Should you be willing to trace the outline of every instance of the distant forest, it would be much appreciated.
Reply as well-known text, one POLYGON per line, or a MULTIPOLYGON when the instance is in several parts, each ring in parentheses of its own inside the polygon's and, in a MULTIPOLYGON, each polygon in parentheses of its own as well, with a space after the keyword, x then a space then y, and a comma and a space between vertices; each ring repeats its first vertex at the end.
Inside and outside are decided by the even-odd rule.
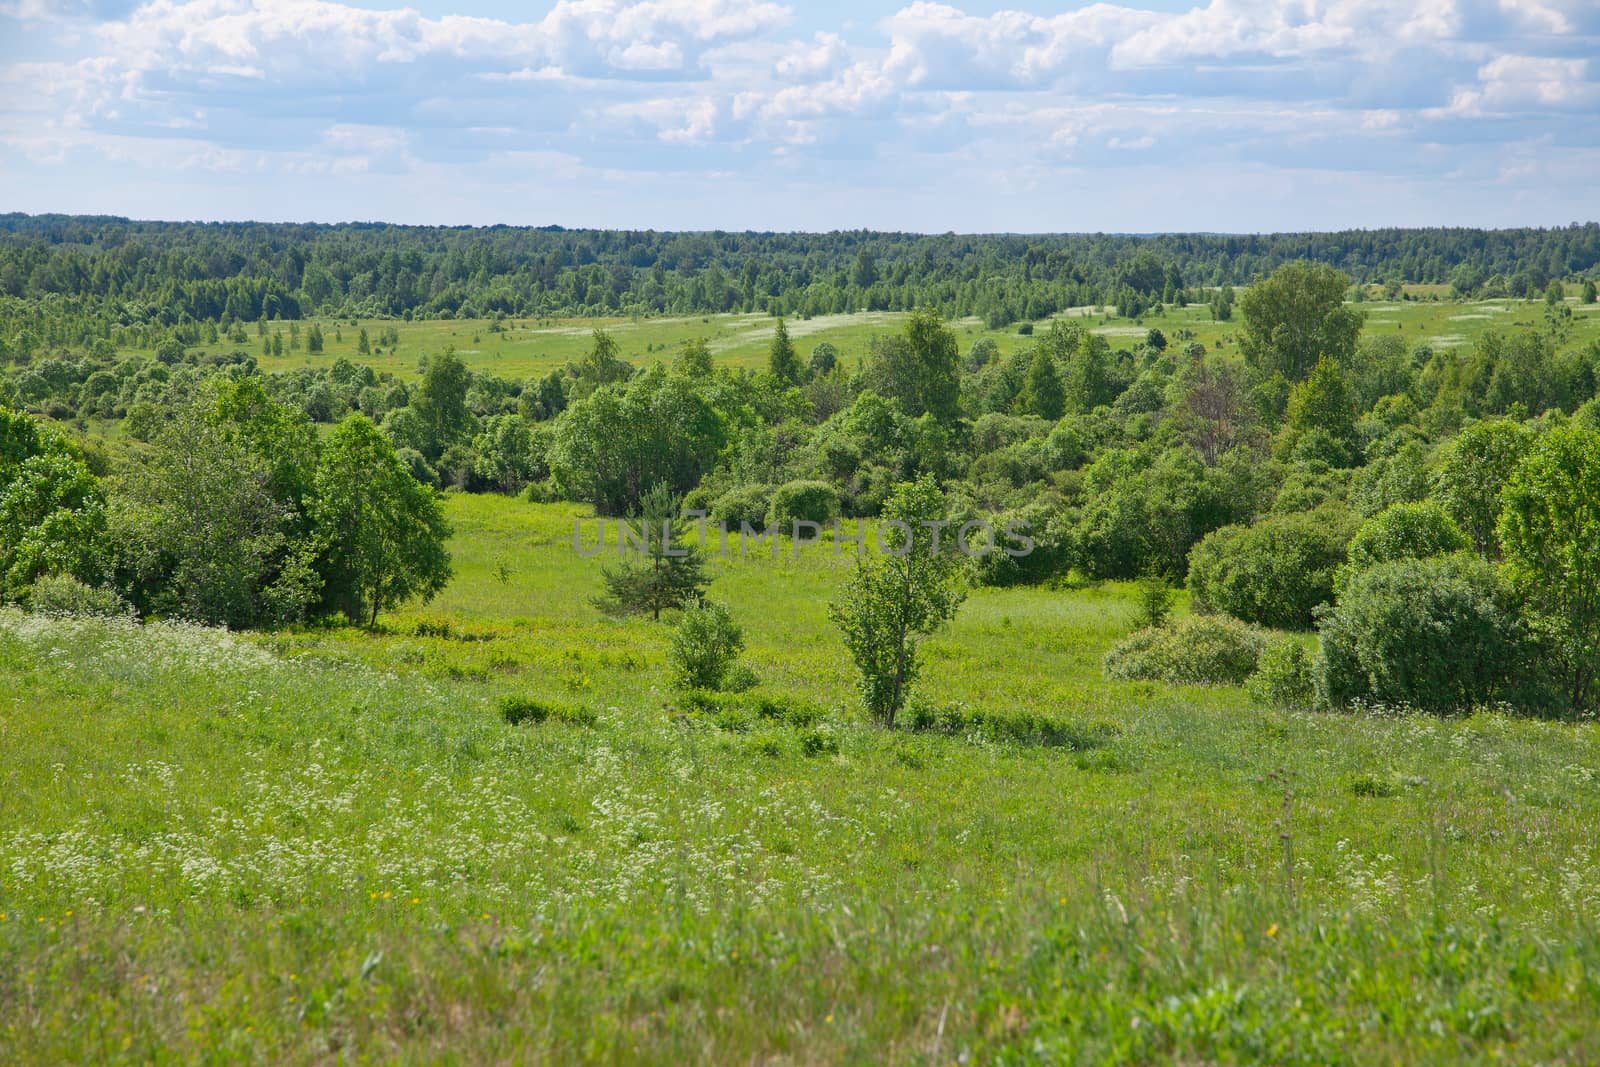
POLYGON ((994 327, 1043 318, 1068 307, 1114 305, 1126 316, 1163 301, 1208 302, 1204 290, 1247 283, 1294 259, 1329 263, 1360 283, 1449 283, 1458 295, 1537 296, 1551 279, 1595 277, 1600 271, 1600 223, 1549 229, 1388 229, 1269 235, 927 235, 857 231, 810 234, 572 230, 560 228, 137 222, 115 217, 0 215, 0 326, 33 330, 39 343, 85 345, 98 338, 137 342, 124 331, 166 330, 192 322, 240 322, 313 317, 469 318, 759 312, 796 316, 934 306, 946 315, 980 317, 994 327))

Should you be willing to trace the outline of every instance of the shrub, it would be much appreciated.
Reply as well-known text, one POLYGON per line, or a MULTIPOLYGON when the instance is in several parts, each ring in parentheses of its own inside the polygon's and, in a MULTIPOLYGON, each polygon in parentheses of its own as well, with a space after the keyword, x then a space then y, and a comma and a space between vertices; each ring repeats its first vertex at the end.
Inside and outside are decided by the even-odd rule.
POLYGON ((703 600, 687 606, 673 636, 670 654, 674 669, 675 683, 679 688, 720 690, 744 645, 742 630, 733 621, 728 609, 721 604, 703 600))
POLYGON ((767 520, 769 525, 776 524, 783 532, 789 532, 794 522, 829 523, 840 515, 839 497, 834 488, 825 482, 813 481, 793 481, 780 486, 772 495, 767 520))
POLYGON ((502 699, 500 703, 501 716, 509 725, 517 726, 527 722, 536 725, 551 721, 577 726, 592 727, 598 723, 598 715, 591 709, 584 707, 511 696, 502 699))
POLYGON ((960 735, 974 735, 992 741, 1004 741, 1048 747, 1063 747, 1083 751, 1106 745, 1118 732, 1114 726, 1104 723, 1082 723, 1025 709, 1016 709, 1002 712, 973 708, 959 701, 936 704, 914 697, 907 709, 907 723, 913 731, 960 735))
POLYGON ((837 754, 840 746, 837 731, 827 723, 821 723, 801 735, 800 746, 803 753, 809 757, 837 754))
POLYGON ((1258 629, 1234 620, 1209 616, 1189 616, 1168 627, 1140 629, 1117 644, 1105 657, 1105 670, 1111 678, 1123 680, 1151 680, 1182 684, 1241 684, 1256 670, 1267 639, 1258 629))
POLYGON ((1315 608, 1332 600, 1335 570, 1345 561, 1350 522, 1341 510, 1325 509, 1312 513, 1270 516, 1253 526, 1230 526, 1214 531, 1198 543, 1190 554, 1189 586, 1196 609, 1221 611, 1247 622, 1275 628, 1311 629, 1315 608))
POLYGON ((1323 613, 1319 623, 1320 643, 1313 669, 1318 704, 1342 708, 1357 703, 1409 706, 1437 713, 1465 709, 1496 699, 1508 686, 1521 654, 1521 628, 1507 591, 1492 566, 1475 557, 1457 554, 1424 560, 1404 559, 1382 563, 1352 576, 1333 609, 1323 613))
POLYGON ((710 518, 715 522, 724 523, 736 531, 742 523, 747 523, 755 528, 761 528, 769 508, 772 494, 771 487, 763 485, 746 485, 728 491, 714 501, 710 509, 710 518))
POLYGON ((1466 535, 1440 504, 1433 502, 1396 504, 1361 525, 1348 546, 1348 563, 1336 576, 1336 588, 1342 588, 1350 577, 1377 564, 1402 559, 1419 559, 1448 554, 1470 547, 1466 535))
POLYGON ((132 607, 113 590, 90 586, 69 575, 65 576, 45 576, 34 582, 27 592, 24 604, 35 614, 56 617, 96 617, 105 618, 128 617, 134 613, 132 607))
POLYGON ((1270 643, 1262 652, 1256 672, 1247 679, 1246 688, 1252 698, 1268 706, 1283 708, 1308 708, 1314 703, 1315 693, 1312 670, 1312 656, 1299 641, 1285 639, 1270 643))

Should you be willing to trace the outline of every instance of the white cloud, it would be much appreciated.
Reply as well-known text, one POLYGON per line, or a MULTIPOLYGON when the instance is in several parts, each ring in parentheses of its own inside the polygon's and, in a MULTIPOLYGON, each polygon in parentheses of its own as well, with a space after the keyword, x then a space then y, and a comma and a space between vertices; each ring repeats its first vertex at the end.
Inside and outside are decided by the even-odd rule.
MULTIPOLYGON (((1071 11, 974 13, 926 0, 863 11, 846 23, 794 32, 792 7, 766 0, 562 0, 524 21, 358 7, 332 0, 154 0, 106 18, 102 0, 0 0, 0 153, 48 169, 95 157, 147 174, 176 169, 339 174, 373 182, 504 165, 508 146, 584 169, 659 183, 663 174, 729 174, 886 188, 945 168, 992 192, 1051 184, 1048 175, 1066 160, 1086 174, 1159 163, 1255 166, 1281 178, 1315 171, 1415 177, 1471 172, 1474 152, 1567 168, 1600 132, 1600 3, 1584 0, 1212 0, 1176 13, 1094 2, 1071 11)), ((1496 182, 1534 181, 1521 170, 1496 182)))

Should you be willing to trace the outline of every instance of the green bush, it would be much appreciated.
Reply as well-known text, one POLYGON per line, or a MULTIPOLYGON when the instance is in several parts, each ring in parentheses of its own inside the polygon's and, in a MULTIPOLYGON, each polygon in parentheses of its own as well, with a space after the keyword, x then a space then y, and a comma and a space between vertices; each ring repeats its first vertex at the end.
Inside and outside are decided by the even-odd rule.
POLYGON ((1318 704, 1331 707, 1371 704, 1413 707, 1435 713, 1472 708, 1500 698, 1510 686, 1524 651, 1520 624, 1509 593, 1492 566, 1473 556, 1457 554, 1429 559, 1402 559, 1378 564, 1351 577, 1332 610, 1324 612, 1319 622, 1320 644, 1313 670, 1318 704))
POLYGON ((1257 670, 1246 680, 1246 689, 1255 700, 1272 707, 1301 709, 1310 707, 1314 702, 1313 657, 1303 644, 1294 640, 1285 639, 1272 642, 1262 652, 1257 670))
POLYGON ((27 592, 23 603, 35 614, 56 617, 99 617, 103 618, 130 617, 133 613, 132 607, 113 590, 90 586, 69 575, 43 577, 34 582, 27 592))
POLYGON ((513 696, 501 699, 499 707, 502 718, 510 725, 517 726, 526 723, 537 725, 550 721, 579 726, 592 727, 598 722, 598 715, 590 708, 513 696))
POLYGON ((793 481, 780 486, 772 495, 767 518, 769 525, 776 524, 783 532, 789 533, 794 522, 830 523, 840 515, 839 497, 832 485, 817 481, 793 481))
POLYGON ((997 711, 973 708, 959 700, 938 704, 914 697, 907 710, 907 723, 912 731, 962 736, 973 735, 992 741, 1008 741, 1022 744, 1087 750, 1105 745, 1117 734, 1116 728, 1106 723, 1083 723, 1024 709, 997 711))
POLYGON ((1151 680, 1182 684, 1240 684, 1255 672, 1268 640, 1258 629, 1232 619, 1213 616, 1188 616, 1169 626, 1140 629, 1117 644, 1105 657, 1105 672, 1112 678, 1122 680, 1151 680))
POLYGON ((1403 559, 1419 559, 1443 555, 1469 548, 1469 541, 1456 523, 1440 504, 1431 502, 1404 503, 1391 506, 1362 525, 1349 543, 1347 564, 1336 576, 1336 588, 1342 588, 1353 575, 1380 563, 1403 559))
POLYGON ((1345 561, 1350 532, 1348 516, 1340 509, 1323 509, 1316 512, 1269 516, 1253 526, 1230 526, 1214 531, 1198 543, 1189 556, 1189 586, 1194 606, 1201 611, 1220 611, 1250 623, 1280 629, 1311 629, 1314 609, 1333 599, 1335 570, 1345 561))
POLYGON ((712 521, 725 524, 736 532, 744 522, 753 528, 762 529, 770 505, 772 493, 771 487, 763 485, 746 485, 728 491, 714 501, 710 509, 710 517, 712 521))
POLYGON ((687 605, 672 638, 670 655, 674 670, 675 683, 679 688, 720 690, 744 646, 743 634, 726 607, 717 603, 704 600, 687 605))

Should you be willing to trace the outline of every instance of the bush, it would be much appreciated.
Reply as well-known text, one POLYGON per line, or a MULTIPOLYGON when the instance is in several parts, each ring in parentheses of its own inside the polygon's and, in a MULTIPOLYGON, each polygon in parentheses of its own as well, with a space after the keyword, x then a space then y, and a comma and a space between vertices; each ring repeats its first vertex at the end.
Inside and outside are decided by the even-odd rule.
POLYGON ((1348 564, 1336 575, 1336 588, 1342 588, 1353 575, 1380 563, 1403 559, 1421 559, 1447 554, 1469 548, 1468 538, 1442 506, 1434 502, 1396 504, 1364 523, 1358 530, 1348 546, 1348 564))
POLYGON ((675 684, 680 688, 712 690, 720 690, 744 645, 743 632, 733 621, 728 609, 721 604, 703 600, 687 606, 673 636, 670 654, 674 669, 675 684))
POLYGON ((1207 616, 1188 616, 1167 627, 1140 629, 1117 644, 1105 657, 1105 671, 1112 679, 1161 681, 1180 684, 1241 684, 1256 671, 1267 639, 1258 629, 1232 619, 1207 616))
POLYGON ((767 517, 769 525, 776 524, 783 532, 790 532, 794 522, 830 523, 840 515, 839 496, 831 485, 817 481, 792 481, 781 486, 773 493, 767 517))
POLYGON ((1270 643, 1262 652, 1257 670, 1246 682, 1247 692, 1258 702, 1274 707, 1303 709, 1312 706, 1315 696, 1312 668, 1312 656, 1301 642, 1286 639, 1270 643))
POLYGON ((95 617, 104 618, 131 617, 133 608, 113 590, 90 586, 71 576, 47 576, 36 580, 27 591, 24 602, 32 613, 54 617, 95 617))
POLYGON ((711 521, 726 524, 736 532, 742 523, 747 523, 754 528, 762 528, 770 504, 772 493, 771 487, 762 485, 746 485, 728 491, 714 501, 710 509, 711 521))
POLYGON ((500 705, 501 716, 509 725, 517 726, 527 722, 536 725, 551 721, 578 726, 593 727, 598 721, 598 715, 590 708, 512 696, 501 699, 500 705))
POLYGON ((1063 747, 1083 751, 1103 746, 1116 736, 1118 729, 1107 723, 1080 723, 1024 709, 999 712, 973 708, 958 700, 939 705, 914 697, 907 709, 907 721, 911 730, 961 736, 974 735, 990 741, 1004 741, 1048 747, 1063 747))
POLYGON ((1267 627, 1304 630, 1312 628, 1315 608, 1333 599, 1335 570, 1345 561, 1350 522, 1343 511, 1327 509, 1312 513, 1270 516, 1253 526, 1228 526, 1210 533, 1190 553, 1189 586, 1195 608, 1204 611, 1221 611, 1242 620, 1267 627))
POLYGON ((1313 670, 1318 704, 1332 708, 1361 703, 1409 706, 1437 713, 1465 709, 1495 700, 1508 688, 1522 652, 1521 627, 1508 592, 1491 565, 1470 555, 1457 554, 1425 560, 1404 559, 1382 563, 1352 576, 1333 609, 1323 613, 1319 624, 1320 644, 1313 670))

